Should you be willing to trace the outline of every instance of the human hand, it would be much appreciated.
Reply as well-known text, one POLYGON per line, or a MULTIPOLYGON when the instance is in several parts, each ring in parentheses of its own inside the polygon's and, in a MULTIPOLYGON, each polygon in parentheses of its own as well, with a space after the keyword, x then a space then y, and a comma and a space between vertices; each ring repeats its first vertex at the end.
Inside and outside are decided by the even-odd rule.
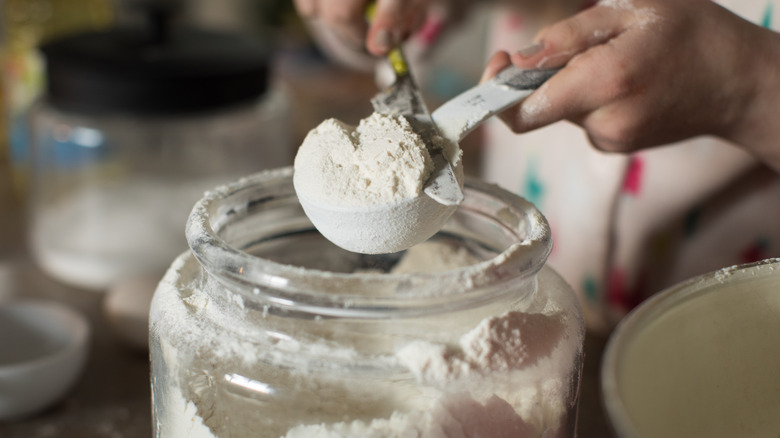
POLYGON ((513 54, 497 53, 485 69, 484 79, 491 77, 511 62, 522 68, 566 66, 520 105, 504 113, 502 117, 515 132, 524 132, 564 119, 582 125, 596 148, 613 152, 630 152, 638 149, 667 143, 702 134, 712 134, 745 144, 760 143, 759 135, 768 136, 766 116, 777 101, 759 98, 769 79, 777 80, 779 68, 774 65, 780 57, 777 35, 740 18, 709 0, 606 0, 574 16, 543 29, 537 37, 538 44, 513 54))
POLYGON ((427 9, 434 0, 376 0, 376 12, 370 24, 364 17, 369 0, 295 0, 296 8, 301 16, 307 19, 317 19, 340 35, 344 41, 356 47, 364 46, 371 53, 381 57, 405 40, 422 25, 425 19, 427 9))

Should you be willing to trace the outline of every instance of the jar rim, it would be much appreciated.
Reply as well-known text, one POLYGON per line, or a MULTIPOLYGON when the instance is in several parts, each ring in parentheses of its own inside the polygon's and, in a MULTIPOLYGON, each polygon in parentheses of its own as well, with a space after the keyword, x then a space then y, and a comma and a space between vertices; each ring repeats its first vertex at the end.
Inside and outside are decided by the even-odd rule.
POLYGON ((467 177, 464 188, 466 199, 459 209, 466 205, 470 197, 480 195, 503 207, 492 219, 499 222, 518 239, 493 258, 468 266, 442 272, 418 274, 372 273, 339 273, 290 265, 252 255, 227 242, 218 232, 233 218, 245 216, 260 202, 274 202, 286 196, 298 203, 292 184, 292 166, 263 171, 206 192, 193 208, 186 225, 186 237, 192 253, 206 272, 241 291, 246 298, 263 301, 272 305, 329 315, 343 314, 373 316, 390 312, 425 313, 433 309, 450 310, 489 301, 507 293, 507 283, 531 282, 545 263, 552 248, 552 236, 546 219, 530 202, 495 185, 467 177), (288 184, 289 190, 280 197, 262 191, 288 184), (362 290, 381 291, 367 296, 362 290))

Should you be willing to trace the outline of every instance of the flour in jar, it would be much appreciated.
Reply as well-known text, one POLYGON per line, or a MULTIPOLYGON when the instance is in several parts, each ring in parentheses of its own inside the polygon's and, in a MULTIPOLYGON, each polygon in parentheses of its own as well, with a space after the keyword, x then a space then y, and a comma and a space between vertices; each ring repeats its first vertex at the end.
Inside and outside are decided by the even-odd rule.
POLYGON ((456 387, 465 379, 482 382, 480 389, 472 393, 441 390, 427 405, 403 412, 395 411, 389 418, 297 426, 288 431, 284 438, 385 438, 418 437, 441 438, 486 438, 562 436, 565 429, 566 400, 571 389, 565 380, 552 378, 545 380, 541 378, 545 371, 560 365, 559 361, 563 359, 561 345, 564 341, 564 325, 561 315, 527 314, 510 310, 502 315, 484 320, 476 327, 462 336, 456 345, 421 341, 411 343, 401 348, 396 355, 399 362, 415 375, 419 382, 441 388, 456 387))
MULTIPOLYGON (((153 386, 165 385, 169 405, 186 408, 167 411, 166 417, 156 417, 163 431, 181 433, 173 436, 217 437, 229 428, 231 436, 257 436, 258 430, 264 430, 260 436, 295 438, 385 438, 415 436, 433 438, 489 438, 559 436, 566 429, 573 389, 564 369, 573 361, 571 344, 581 339, 565 329, 566 311, 553 302, 540 302, 524 311, 508 310, 477 322, 452 321, 467 328, 461 335, 434 340, 403 342, 374 360, 405 371, 409 380, 394 380, 381 387, 357 383, 355 376, 336 382, 306 371, 303 363, 290 367, 278 367, 268 361, 275 353, 227 336, 205 341, 210 348, 198 350, 196 369, 239 368, 240 363, 265 376, 262 382, 272 388, 292 388, 311 396, 297 401, 294 409, 268 403, 258 410, 249 402, 192 382, 203 377, 180 368, 180 362, 189 360, 195 345, 203 344, 203 331, 193 329, 204 322, 191 317, 214 303, 197 293, 179 295, 186 287, 177 283, 180 275, 188 278, 196 268, 196 262, 190 257, 177 261, 161 283, 155 305, 166 308, 166 318, 152 321, 153 331, 162 330, 182 336, 176 343, 163 342, 162 349, 170 376, 182 376, 182 380, 154 381, 153 386), (301 423, 300 418, 310 410, 332 414, 333 421, 310 424, 301 423), (217 408, 239 417, 228 425, 220 423, 228 418, 214 413, 217 408), (343 422, 343 411, 361 419, 343 422), (256 423, 270 419, 259 429, 256 423)), ((425 260, 445 260, 451 269, 478 262, 466 252, 442 242, 432 241, 412 248, 406 255, 413 263, 401 260, 396 267, 422 273, 428 270, 425 260)), ((304 355, 311 349, 321 352, 327 345, 299 343, 279 339, 269 349, 288 349, 304 355)), ((559 277, 541 270, 538 287, 547 291, 565 287, 559 277)), ((357 357, 357 351, 345 350, 328 356, 357 357)), ((238 319, 224 322, 239 330, 238 319)), ((447 269, 437 264, 432 270, 447 269)))

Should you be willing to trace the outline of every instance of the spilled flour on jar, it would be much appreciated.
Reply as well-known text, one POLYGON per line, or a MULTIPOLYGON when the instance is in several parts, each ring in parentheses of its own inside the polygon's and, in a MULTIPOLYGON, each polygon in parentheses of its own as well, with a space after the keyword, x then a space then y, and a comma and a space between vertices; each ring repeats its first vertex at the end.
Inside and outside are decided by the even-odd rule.
MULTIPOLYGON (((390 438, 399 437, 458 438, 487 438, 561 436, 569 421, 573 388, 567 369, 574 360, 572 344, 582 339, 566 332, 566 310, 539 294, 524 311, 506 309, 484 319, 460 315, 451 321, 435 321, 469 329, 434 340, 404 339, 398 343, 361 345, 358 333, 352 342, 343 338, 353 335, 340 332, 340 342, 354 346, 338 352, 322 341, 300 341, 288 338, 247 340, 230 334, 244 332, 246 322, 233 313, 226 321, 205 320, 198 316, 218 305, 200 291, 192 290, 199 266, 190 254, 177 259, 161 283, 155 298, 153 313, 152 331, 170 334, 159 342, 167 373, 164 377, 153 373, 154 392, 165 394, 164 410, 155 414, 156 425, 166 438, 186 437, 213 438, 222 436, 308 438, 390 438), (369 360, 372 367, 397 373, 393 379, 368 381, 351 373, 338 374, 339 364, 333 365, 333 374, 311 371, 307 354, 329 358, 329 363, 354 364, 360 360, 369 360), (214 332, 211 323, 230 328, 225 332, 214 332), (312 415, 319 420, 306 425, 306 416, 312 415), (376 348, 375 355, 365 355, 366 348, 376 348)), ((469 253, 440 242, 427 242, 410 250, 395 266, 415 273, 428 270, 426 261, 443 260, 453 268, 477 262, 469 253)), ((562 290, 566 285, 548 270, 541 270, 537 287, 545 291, 562 290)), ((325 338, 332 335, 324 326, 311 334, 325 338)), ((437 262, 430 269, 448 269, 437 262)))
POLYGON ((433 163, 423 140, 413 129, 404 117, 374 113, 369 117, 361 120, 358 126, 354 127, 335 119, 328 119, 309 132, 296 155, 294 180, 296 192, 323 203, 335 206, 359 206, 387 204, 419 196, 433 169, 433 163))

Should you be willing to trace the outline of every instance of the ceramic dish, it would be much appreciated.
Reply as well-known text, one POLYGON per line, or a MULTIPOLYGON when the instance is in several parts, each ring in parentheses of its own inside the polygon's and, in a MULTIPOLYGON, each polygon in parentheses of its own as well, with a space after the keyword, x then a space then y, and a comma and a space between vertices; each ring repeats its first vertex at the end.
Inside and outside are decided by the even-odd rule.
POLYGON ((84 366, 88 352, 89 324, 84 317, 62 304, 45 301, 20 300, 0 305, 0 390, 0 421, 12 420, 31 415, 48 407, 60 400, 72 387, 84 366))

